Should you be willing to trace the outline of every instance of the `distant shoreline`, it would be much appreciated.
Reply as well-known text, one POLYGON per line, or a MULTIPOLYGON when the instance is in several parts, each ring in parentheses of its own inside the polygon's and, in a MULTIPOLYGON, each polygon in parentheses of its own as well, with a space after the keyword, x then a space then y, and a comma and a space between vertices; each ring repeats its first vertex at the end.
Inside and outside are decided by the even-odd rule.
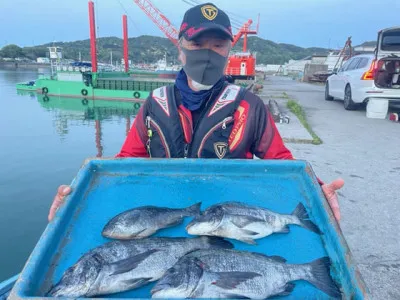
POLYGON ((46 68, 50 68, 50 64, 40 63, 19 62, 6 62, 2 61, 1 63, 0 61, 0 69, 33 69, 46 68))

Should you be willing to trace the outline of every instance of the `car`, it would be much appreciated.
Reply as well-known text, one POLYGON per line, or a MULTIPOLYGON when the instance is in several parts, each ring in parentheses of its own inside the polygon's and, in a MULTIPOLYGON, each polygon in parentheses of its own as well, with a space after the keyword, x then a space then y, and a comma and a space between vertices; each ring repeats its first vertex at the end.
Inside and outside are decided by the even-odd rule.
POLYGON ((336 98, 344 101, 344 108, 347 110, 354 110, 358 108, 360 104, 365 103, 371 98, 376 98, 400 103, 400 27, 393 27, 381 30, 378 34, 377 46, 373 54, 363 54, 354 56, 349 59, 341 66, 339 70, 334 70, 332 75, 328 77, 325 86, 325 100, 330 101, 336 98))

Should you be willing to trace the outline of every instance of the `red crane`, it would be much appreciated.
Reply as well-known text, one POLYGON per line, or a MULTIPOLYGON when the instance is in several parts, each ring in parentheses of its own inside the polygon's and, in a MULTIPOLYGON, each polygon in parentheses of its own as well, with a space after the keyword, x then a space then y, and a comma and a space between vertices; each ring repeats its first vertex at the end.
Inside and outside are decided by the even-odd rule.
POLYGON ((234 47, 243 35, 243 53, 235 53, 229 56, 228 61, 227 67, 225 73, 231 76, 235 79, 248 80, 254 80, 255 76, 256 58, 253 54, 247 51, 247 34, 257 34, 259 23, 258 19, 257 30, 251 30, 250 27, 253 21, 250 19, 240 28, 238 33, 234 37, 232 44, 234 47))
MULTIPOLYGON (((232 46, 235 46, 242 36, 244 36, 243 53, 237 53, 229 56, 227 67, 224 73, 233 77, 233 79, 254 80, 255 76, 255 57, 249 52, 247 52, 247 34, 257 34, 258 30, 258 24, 257 26, 257 30, 249 30, 253 20, 248 20, 234 37, 234 41, 232 42, 232 46)), ((165 15, 160 12, 150 0, 133 0, 145 13, 159 28, 174 44, 178 48, 178 38, 179 32, 171 23, 165 15)))
POLYGON ((146 14, 160 29, 174 44, 174 45, 178 47, 178 37, 179 33, 177 29, 173 26, 166 16, 165 16, 148 0, 133 0, 146 14))
POLYGON ((250 34, 257 34, 258 30, 258 24, 257 26, 257 30, 250 30, 250 27, 252 23, 252 20, 250 19, 241 27, 239 31, 234 37, 234 39, 232 43, 232 46, 235 46, 242 36, 244 35, 243 52, 246 52, 247 50, 247 35, 250 34))

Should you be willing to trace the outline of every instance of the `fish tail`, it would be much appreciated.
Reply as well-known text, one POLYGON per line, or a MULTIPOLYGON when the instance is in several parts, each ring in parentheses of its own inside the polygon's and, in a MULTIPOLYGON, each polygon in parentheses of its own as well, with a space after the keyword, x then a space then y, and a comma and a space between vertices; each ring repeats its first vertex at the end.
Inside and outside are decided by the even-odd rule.
POLYGON ((202 202, 199 202, 191 206, 184 209, 186 215, 189 216, 196 215, 200 214, 201 210, 201 206, 202 202))
POLYGON ((309 216, 304 205, 301 203, 299 203, 291 215, 296 217, 299 219, 300 223, 299 225, 318 234, 321 234, 321 232, 319 228, 311 221, 309 220, 309 216))
POLYGON ((337 284, 332 278, 330 274, 331 261, 330 261, 329 257, 323 257, 310 263, 309 265, 311 268, 311 277, 307 280, 316 287, 330 296, 336 298, 341 298, 341 292, 337 284))
POLYGON ((203 239, 206 243, 208 247, 213 248, 231 249, 234 247, 232 243, 231 242, 220 237, 208 236, 202 236, 201 239, 203 239))

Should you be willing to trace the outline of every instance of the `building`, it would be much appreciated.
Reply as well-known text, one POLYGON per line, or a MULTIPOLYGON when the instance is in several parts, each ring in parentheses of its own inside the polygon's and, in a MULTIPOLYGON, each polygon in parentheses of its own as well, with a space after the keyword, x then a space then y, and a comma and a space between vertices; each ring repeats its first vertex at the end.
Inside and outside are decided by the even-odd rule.
POLYGON ((313 55, 311 58, 311 64, 324 64, 327 58, 327 55, 313 55))
POLYGON ((291 60, 283 65, 283 70, 284 74, 288 73, 299 72, 303 72, 306 64, 312 63, 311 62, 311 57, 307 57, 301 60, 291 60))
POLYGON ((282 66, 283 65, 266 64, 268 65, 262 64, 258 65, 256 65, 256 71, 260 72, 271 73, 277 73, 280 69, 282 66))
POLYGON ((36 62, 42 64, 46 64, 50 63, 50 59, 47 57, 38 57, 36 60, 36 62))
POLYGON ((354 51, 360 53, 358 54, 364 53, 362 54, 367 53, 374 53, 376 46, 372 46, 366 45, 368 46, 360 46, 354 47, 354 51))

